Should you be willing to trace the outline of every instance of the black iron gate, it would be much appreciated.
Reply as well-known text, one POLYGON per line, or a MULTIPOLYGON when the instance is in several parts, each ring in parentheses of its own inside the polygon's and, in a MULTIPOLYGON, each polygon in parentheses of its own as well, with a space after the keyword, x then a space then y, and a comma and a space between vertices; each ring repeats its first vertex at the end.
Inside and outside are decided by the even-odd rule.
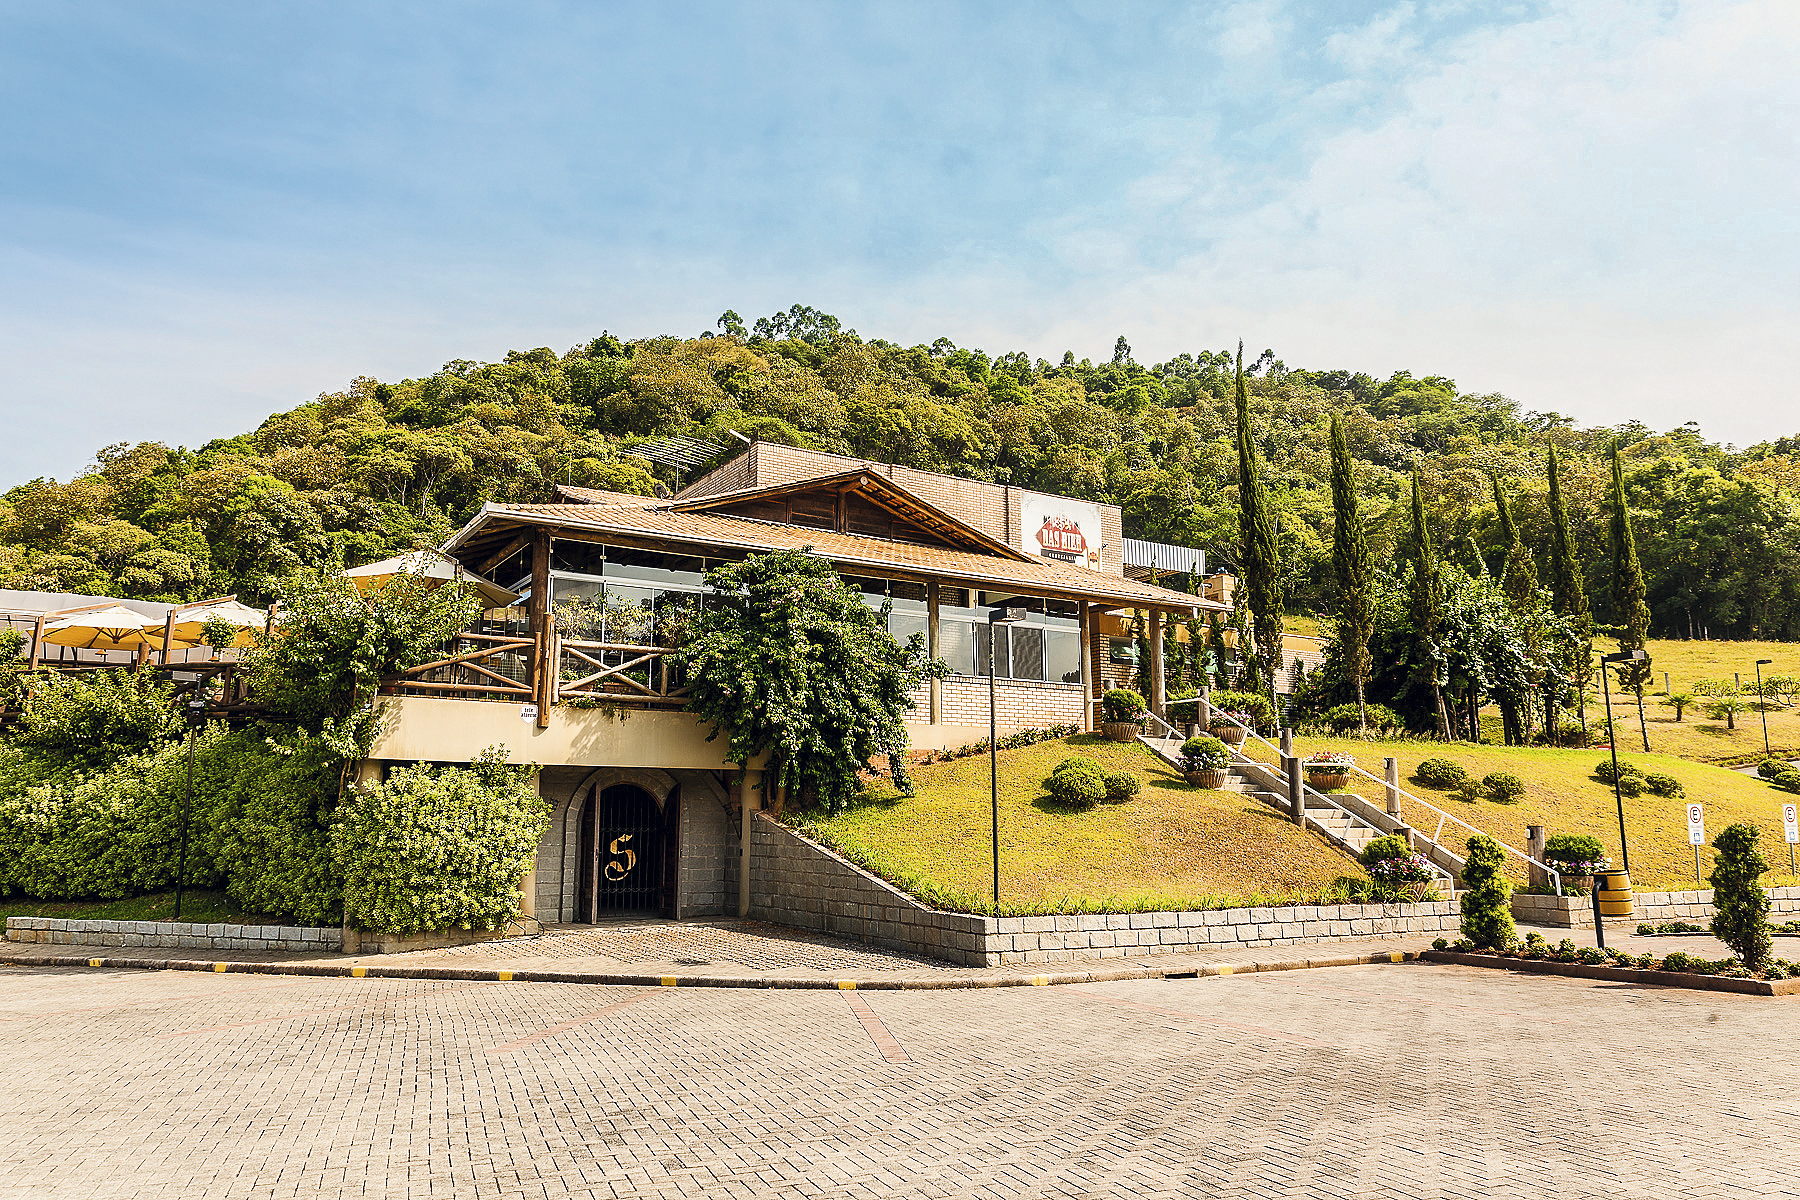
POLYGON ((664 815, 649 792, 632 784, 619 784, 597 792, 589 801, 589 812, 584 814, 583 848, 590 853, 583 890, 590 923, 610 914, 660 912, 664 905, 664 815))

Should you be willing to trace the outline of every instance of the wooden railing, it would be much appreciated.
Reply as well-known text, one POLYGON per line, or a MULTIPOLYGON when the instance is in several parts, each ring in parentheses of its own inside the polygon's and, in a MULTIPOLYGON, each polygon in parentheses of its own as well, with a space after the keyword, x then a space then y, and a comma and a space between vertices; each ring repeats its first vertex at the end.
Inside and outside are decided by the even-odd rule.
POLYGON ((383 681, 400 694, 446 694, 472 698, 519 697, 528 700, 535 694, 532 684, 534 639, 475 633, 464 633, 451 640, 447 656, 400 673, 383 681), (519 678, 494 668, 501 667, 509 654, 519 655, 519 678), (459 650, 464 644, 472 644, 473 649, 459 650))
POLYGON ((690 690, 672 677, 667 648, 597 641, 567 639, 554 637, 553 658, 557 666, 552 703, 578 697, 605 697, 611 700, 673 705, 682 703, 690 690))

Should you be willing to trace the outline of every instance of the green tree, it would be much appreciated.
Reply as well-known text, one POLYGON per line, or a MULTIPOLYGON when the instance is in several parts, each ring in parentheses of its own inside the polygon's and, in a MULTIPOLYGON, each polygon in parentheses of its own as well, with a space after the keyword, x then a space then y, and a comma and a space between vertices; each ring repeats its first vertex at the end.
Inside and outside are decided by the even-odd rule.
POLYGON ((1346 663, 1354 679, 1361 731, 1366 737, 1368 729, 1365 689, 1370 669, 1369 641, 1374 627, 1374 604, 1371 592, 1372 574, 1368 548, 1361 521, 1353 458, 1350 453, 1342 419, 1334 415, 1331 427, 1331 482, 1334 517, 1333 564, 1337 587, 1338 609, 1335 626, 1336 637, 1343 643, 1346 663))
POLYGON ((1273 697, 1275 674, 1283 659, 1283 616, 1280 554, 1269 497, 1262 479, 1260 459, 1252 431, 1241 341, 1237 353, 1236 398, 1236 434, 1238 458, 1242 585, 1247 590, 1254 635, 1251 663, 1257 689, 1273 697))
POLYGON ((1757 848, 1761 830, 1752 825, 1734 824, 1721 831, 1713 844, 1718 853, 1707 883, 1714 889, 1715 916, 1710 926, 1714 936, 1731 948, 1748 971, 1761 972, 1768 963, 1772 947, 1768 918, 1771 903, 1759 880, 1769 865, 1757 848))
MULTIPOLYGON (((1582 567, 1576 556, 1574 539, 1561 485, 1562 467, 1556 448, 1552 444, 1547 453, 1548 504, 1550 519, 1550 587, 1554 612, 1570 621, 1576 636, 1560 674, 1574 687, 1585 726, 1585 691, 1592 667, 1592 618, 1582 567)), ((1547 705, 1553 706, 1561 700, 1555 689, 1547 689, 1547 705)), ((1547 722, 1555 729, 1554 707, 1547 714, 1547 722)))
POLYGON ((947 666, 926 656, 921 633, 900 644, 885 630, 888 606, 874 613, 823 559, 805 549, 757 555, 707 572, 708 599, 672 658, 689 683, 688 709, 728 736, 730 760, 743 763, 768 754, 768 780, 803 798, 811 794, 829 811, 840 810, 856 786, 857 776, 875 756, 901 753, 908 742, 903 717, 913 706, 909 695, 927 678, 947 675, 947 666))
POLYGON ((1516 929, 1509 904, 1511 885, 1504 872, 1504 853, 1498 842, 1486 835, 1476 835, 1467 841, 1468 852, 1462 876, 1465 888, 1460 901, 1462 934, 1480 947, 1500 950, 1515 938, 1516 929))
POLYGON ((1416 469, 1412 476, 1411 507, 1411 558, 1410 605, 1413 627, 1421 641, 1421 670, 1428 679, 1432 692, 1439 739, 1449 741, 1451 734, 1443 688, 1445 679, 1442 644, 1443 620, 1442 582, 1426 517, 1420 474, 1416 469))
MULTIPOLYGON (((1613 562, 1613 600, 1623 619, 1618 641, 1620 651, 1642 650, 1647 639, 1650 621, 1650 611, 1645 601, 1646 585, 1638 554, 1626 496, 1619 450, 1615 443, 1611 456, 1612 477, 1610 539, 1613 562)), ((1643 723, 1643 686, 1652 676, 1652 661, 1647 658, 1619 665, 1618 675, 1621 685, 1635 690, 1645 751, 1649 751, 1647 728, 1643 723)))

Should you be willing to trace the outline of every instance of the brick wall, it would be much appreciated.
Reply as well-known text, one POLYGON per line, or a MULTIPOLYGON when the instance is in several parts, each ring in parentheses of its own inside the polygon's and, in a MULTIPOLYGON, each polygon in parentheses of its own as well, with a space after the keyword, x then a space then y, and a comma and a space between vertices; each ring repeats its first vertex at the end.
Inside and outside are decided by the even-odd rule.
POLYGON ((224 951, 337 952, 342 944, 341 927, 299 927, 169 922, 89 920, 31 917, 8 917, 6 923, 5 938, 13 942, 62 945, 96 945, 126 947, 158 947, 224 951))
POLYGON ((1069 961, 1076 958, 1115 957, 1455 932, 1459 922, 1458 904, 1450 900, 1417 904, 1311 906, 1168 912, 994 918, 936 911, 822 847, 759 813, 753 831, 751 878, 752 916, 970 966, 1069 961))
MULTIPOLYGON (((1041 728, 1059 724, 1078 724, 1082 721, 1083 687, 1079 684, 1041 683, 1026 681, 995 680, 995 698, 996 724, 1018 728, 1041 728)), ((964 676, 953 676, 942 681, 943 708, 942 721, 948 724, 986 724, 989 717, 989 693, 987 679, 964 676)))

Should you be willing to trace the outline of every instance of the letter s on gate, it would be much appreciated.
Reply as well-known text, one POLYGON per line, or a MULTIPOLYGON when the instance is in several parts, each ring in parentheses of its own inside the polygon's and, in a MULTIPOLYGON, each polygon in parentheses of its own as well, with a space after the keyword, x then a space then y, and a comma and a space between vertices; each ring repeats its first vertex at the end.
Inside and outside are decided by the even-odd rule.
POLYGON ((621 844, 632 840, 633 834, 626 834, 614 839, 608 848, 612 856, 622 856, 624 860, 621 864, 616 858, 608 861, 604 869, 604 874, 607 880, 616 882, 624 879, 635 866, 636 858, 635 852, 621 844))

